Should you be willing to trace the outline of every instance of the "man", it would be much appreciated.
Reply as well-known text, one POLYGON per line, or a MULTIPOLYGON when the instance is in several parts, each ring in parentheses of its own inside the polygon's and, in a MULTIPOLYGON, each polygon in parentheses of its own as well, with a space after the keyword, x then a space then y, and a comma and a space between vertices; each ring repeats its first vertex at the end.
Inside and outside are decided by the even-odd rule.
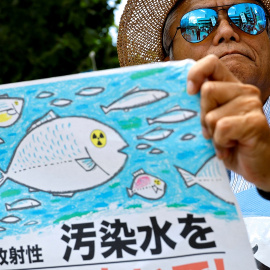
MULTIPOLYGON (((201 91, 202 100, 201 105, 201 119, 204 137, 213 139, 218 157, 223 160, 227 168, 241 175, 256 186, 267 196, 270 191, 270 169, 267 162, 270 158, 270 131, 267 120, 262 111, 262 105, 266 103, 270 94, 270 41, 265 27, 261 34, 254 35, 248 34, 232 23, 228 17, 227 12, 230 4, 248 2, 244 1, 221 0, 217 1, 211 0, 199 1, 195 0, 171 1, 157 1, 165 9, 156 13, 161 13, 147 16, 151 22, 142 24, 142 29, 136 29, 137 25, 131 20, 132 25, 128 31, 131 16, 135 18, 136 9, 140 11, 139 3, 143 0, 134 0, 128 2, 120 24, 118 43, 119 60, 122 66, 138 64, 156 61, 179 60, 190 58, 200 61, 191 69, 188 79, 188 90, 191 95, 201 91), (211 33, 198 43, 193 43, 186 41, 178 28, 182 16, 191 10, 199 8, 217 7, 218 13, 218 21, 211 33), (174 19, 169 28, 164 28, 170 38, 169 42, 166 39, 163 43, 171 43, 165 56, 162 46, 162 30, 167 14, 174 8, 174 19), (151 29, 151 24, 155 26, 151 29)), ((263 0, 263 4, 270 10, 270 2, 263 0)), ((149 12, 156 1, 149 1, 149 12)), ((253 4, 257 1, 248 1, 253 4)))
MULTIPOLYGON (((129 0, 127 4, 120 23, 118 41, 118 53, 121 66, 140 64, 159 61, 178 60, 191 58, 199 62, 191 68, 188 77, 188 91, 191 95, 201 92, 201 121, 204 138, 212 138, 215 145, 217 157, 224 161, 226 167, 231 171, 231 183, 233 190, 237 193, 255 189, 250 189, 254 184, 264 198, 270 199, 270 168, 268 164, 270 160, 270 131, 268 123, 270 119, 267 115, 270 104, 270 44, 268 26, 268 16, 270 12, 270 0, 264 0, 260 2, 250 0, 129 0), (202 19, 209 29, 198 40, 186 38, 191 28, 202 23, 202 19), (264 104, 265 115, 262 109, 264 104)), ((270 202, 262 199, 253 192, 255 208, 259 208, 265 203, 265 211, 270 211, 270 202)))

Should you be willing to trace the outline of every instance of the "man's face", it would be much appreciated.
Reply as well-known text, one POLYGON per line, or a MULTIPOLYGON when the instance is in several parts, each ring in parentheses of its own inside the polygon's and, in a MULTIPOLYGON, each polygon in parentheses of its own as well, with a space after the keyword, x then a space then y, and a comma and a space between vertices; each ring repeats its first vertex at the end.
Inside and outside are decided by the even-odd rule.
MULTIPOLYGON (((180 60, 190 58, 196 60, 198 60, 209 54, 216 54, 220 59, 230 70, 239 79, 244 83, 249 83, 255 85, 261 90, 262 96, 262 100, 265 101, 270 94, 270 42, 266 30, 258 35, 251 35, 244 32, 235 26, 229 24, 226 11, 222 10, 218 12, 219 18, 219 26, 204 40, 196 44, 188 42, 182 37, 180 29, 175 37, 173 44, 173 48, 174 60, 180 60)), ((177 18, 170 29, 170 35, 173 37, 183 15, 189 11, 197 8, 219 6, 247 2, 258 3, 254 1, 238 0, 237 1, 231 0, 184 0, 179 6, 177 10, 177 18)))

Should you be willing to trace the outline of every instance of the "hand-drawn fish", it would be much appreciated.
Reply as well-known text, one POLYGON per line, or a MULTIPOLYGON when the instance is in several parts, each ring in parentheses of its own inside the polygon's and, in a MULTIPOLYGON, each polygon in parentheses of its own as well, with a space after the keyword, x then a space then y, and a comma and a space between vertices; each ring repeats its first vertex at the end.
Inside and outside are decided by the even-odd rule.
POLYGON ((83 96, 91 96, 96 95, 103 92, 106 89, 103 87, 84 87, 86 88, 82 88, 78 93, 77 91, 76 95, 83 96))
POLYGON ((72 102, 71 100, 67 99, 56 99, 50 102, 52 103, 50 103, 52 106, 63 107, 70 105, 72 102))
POLYGON ((10 98, 6 95, 2 95, 1 97, 0 95, 0 127, 8 127, 12 125, 18 120, 21 115, 21 113, 23 106, 24 101, 20 98, 10 98))
POLYGON ((227 174, 226 169, 221 165, 221 161, 215 156, 209 159, 198 171, 195 175, 179 167, 175 166, 178 171, 182 177, 188 187, 198 184, 204 188, 217 197, 221 199, 226 202, 233 204, 235 200, 233 194, 230 189, 226 190, 219 187, 220 183, 227 174))
POLYGON ((143 139, 151 141, 155 141, 164 139, 170 136, 173 132, 173 130, 171 129, 163 129, 160 127, 158 127, 142 135, 138 136, 137 135, 137 139, 143 139))
POLYGON ((180 106, 177 105, 172 108, 168 110, 164 113, 152 119, 151 118, 147 118, 148 124, 150 125, 154 123, 175 123, 185 121, 190 119, 196 116, 197 114, 197 112, 190 110, 185 109, 181 109, 180 106))
POLYGON ((40 202, 34 199, 26 198, 25 199, 21 199, 17 200, 14 202, 10 204, 6 203, 6 210, 9 211, 16 210, 20 210, 32 208, 40 206, 41 204, 40 202))
POLYGON ((127 159, 127 155, 121 152, 125 148, 128 146, 121 136, 112 128, 96 120, 84 117, 71 117, 59 118, 51 111, 43 118, 35 121, 16 149, 6 172, 0 171, 0 185, 4 184, 7 178, 33 189, 39 190, 61 196, 72 196, 75 192, 90 189, 100 185, 108 181, 121 171, 127 159))
POLYGON ((130 198, 131 197, 135 194, 137 194, 144 198, 152 200, 156 200, 159 199, 164 196, 166 189, 166 183, 162 180, 161 180, 154 176, 145 173, 143 169, 139 170, 133 174, 134 178, 133 183, 131 189, 127 187, 127 191, 130 198))
POLYGON ((41 99, 49 98, 53 96, 55 94, 53 93, 48 91, 44 91, 42 92, 37 96, 36 97, 36 98, 41 99))
POLYGON ((9 223, 11 224, 16 223, 22 220, 18 217, 11 215, 9 216, 7 216, 1 219, 0 222, 5 223, 9 223))
POLYGON ((123 110, 126 112, 133 108, 135 108, 147 105, 158 101, 167 97, 168 97, 168 93, 162 90, 152 89, 141 90, 137 87, 134 88, 126 93, 119 99, 110 104, 108 107, 102 106, 101 107, 105 114, 106 114, 111 111, 116 110, 123 110))

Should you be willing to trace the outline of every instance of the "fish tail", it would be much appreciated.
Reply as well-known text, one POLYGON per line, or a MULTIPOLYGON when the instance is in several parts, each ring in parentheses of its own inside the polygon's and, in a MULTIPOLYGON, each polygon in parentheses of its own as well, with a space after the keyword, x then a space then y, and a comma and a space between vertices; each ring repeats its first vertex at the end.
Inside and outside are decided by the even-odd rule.
POLYGON ((107 107, 100 105, 102 106, 100 106, 104 113, 106 114, 110 111, 109 107, 107 107))
POLYGON ((147 121, 149 125, 153 124, 154 122, 154 120, 149 118, 147 118, 147 121))
POLYGON ((0 186, 2 186, 6 180, 7 177, 6 176, 2 170, 0 168, 0 186))
POLYGON ((179 168, 180 167, 175 166, 178 171, 184 180, 186 185, 189 187, 197 183, 196 178, 197 177, 192 174, 188 172, 183 169, 179 168))
POLYGON ((11 205, 7 203, 4 205, 6 206, 6 210, 9 211, 11 210, 11 205))
POLYGON ((133 193, 132 189, 127 188, 128 196, 131 197, 134 195, 134 191, 133 193))

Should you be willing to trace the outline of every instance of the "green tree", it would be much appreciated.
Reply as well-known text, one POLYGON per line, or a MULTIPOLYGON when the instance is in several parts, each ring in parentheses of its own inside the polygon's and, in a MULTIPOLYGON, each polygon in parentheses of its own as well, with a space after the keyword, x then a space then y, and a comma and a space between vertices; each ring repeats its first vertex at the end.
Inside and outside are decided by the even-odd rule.
POLYGON ((115 48, 112 44, 112 39, 109 33, 109 29, 114 23, 114 10, 121 0, 115 0, 113 6, 108 5, 107 0, 0 0, 0 84, 21 81, 65 75, 77 73, 92 69, 92 62, 88 55, 90 51, 95 52, 96 65, 98 69, 105 69, 118 67, 117 53, 115 48))

